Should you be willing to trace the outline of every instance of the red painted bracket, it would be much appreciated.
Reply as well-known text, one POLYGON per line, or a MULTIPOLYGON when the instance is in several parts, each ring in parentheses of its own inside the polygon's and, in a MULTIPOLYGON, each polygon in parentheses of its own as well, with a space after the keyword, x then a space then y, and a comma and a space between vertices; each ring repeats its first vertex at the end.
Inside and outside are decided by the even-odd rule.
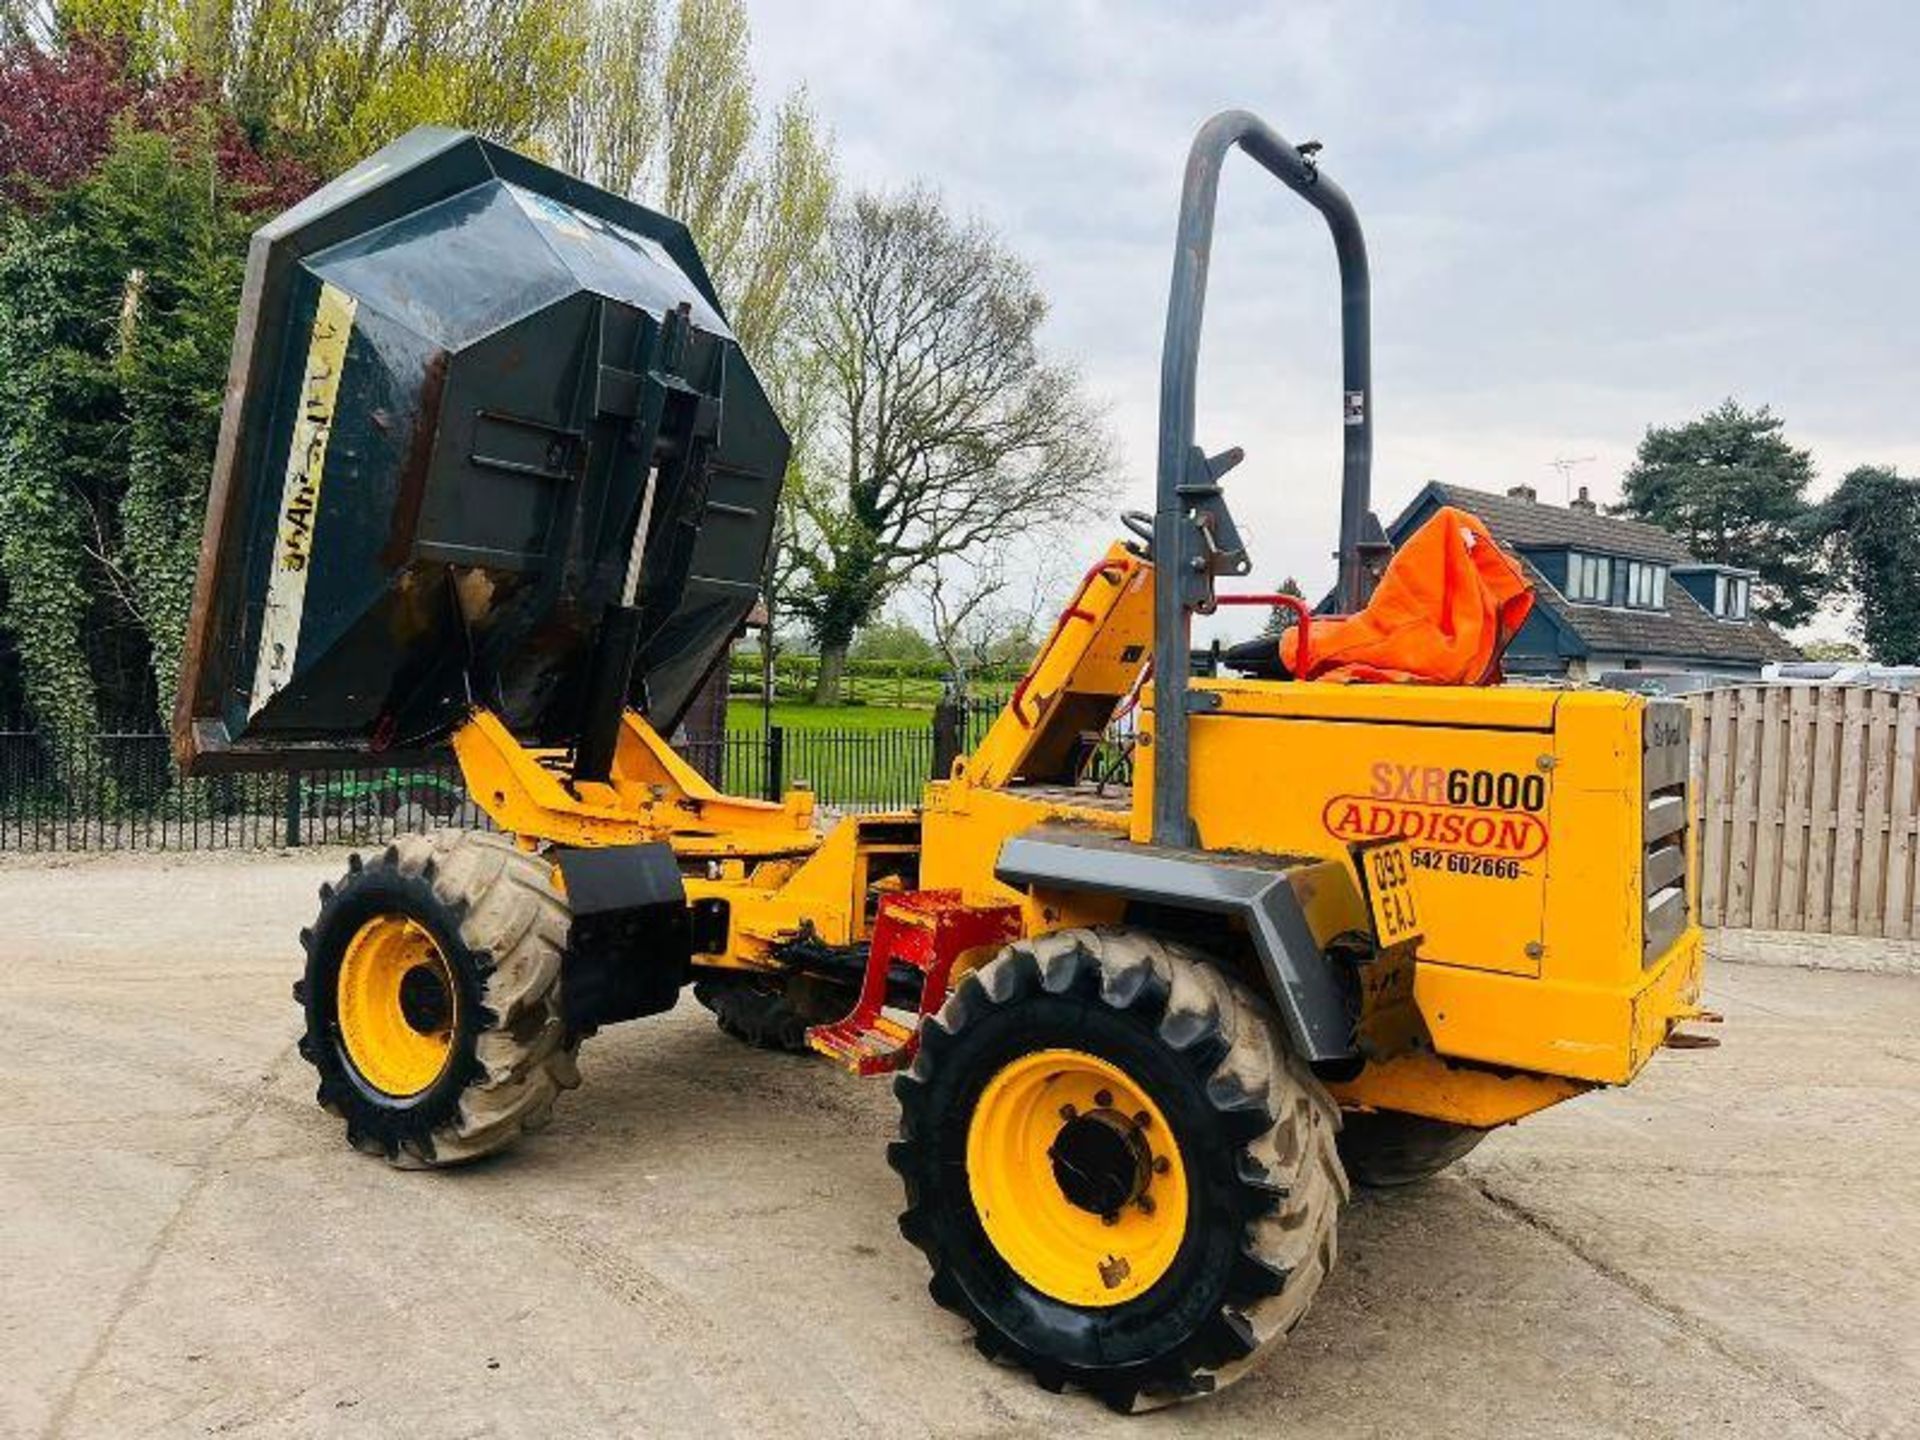
POLYGON ((1022 911, 1016 904, 968 905, 958 890, 924 890, 885 895, 875 921, 861 992, 851 1013, 838 1021, 808 1029, 808 1045, 860 1076, 905 1069, 917 1053, 920 1023, 945 1002, 955 961, 971 950, 1005 945, 1023 934, 1022 911), (908 964, 923 974, 917 1016, 911 1026, 885 1014, 889 975, 895 962, 908 964))

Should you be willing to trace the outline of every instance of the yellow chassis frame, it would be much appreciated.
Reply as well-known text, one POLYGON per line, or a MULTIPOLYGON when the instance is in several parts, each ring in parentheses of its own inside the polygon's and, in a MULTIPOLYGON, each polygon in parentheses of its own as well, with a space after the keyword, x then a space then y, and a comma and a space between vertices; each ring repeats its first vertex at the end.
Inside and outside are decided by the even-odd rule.
POLYGON ((568 751, 523 747, 492 712, 477 710, 453 737, 454 749, 473 801, 503 830, 529 843, 542 841, 565 847, 592 847, 666 840, 683 859, 719 861, 804 856, 819 846, 812 794, 804 790, 791 790, 780 804, 727 795, 717 790, 634 712, 625 714, 608 782, 575 782, 567 776, 568 751))

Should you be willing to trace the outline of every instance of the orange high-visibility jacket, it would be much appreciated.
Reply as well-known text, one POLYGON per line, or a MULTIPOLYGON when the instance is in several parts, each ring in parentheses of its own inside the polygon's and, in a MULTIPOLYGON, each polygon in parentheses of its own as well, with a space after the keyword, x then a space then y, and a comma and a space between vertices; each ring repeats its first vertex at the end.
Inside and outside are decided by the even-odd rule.
POLYGON ((1478 517, 1458 508, 1442 507, 1395 553, 1368 604, 1358 615, 1313 620, 1309 627, 1308 655, 1299 656, 1298 630, 1288 630, 1281 640, 1282 661, 1295 677, 1346 682, 1406 682, 1457 685, 1497 683, 1501 654, 1529 615, 1533 601, 1532 589, 1516 561, 1499 547, 1478 517))

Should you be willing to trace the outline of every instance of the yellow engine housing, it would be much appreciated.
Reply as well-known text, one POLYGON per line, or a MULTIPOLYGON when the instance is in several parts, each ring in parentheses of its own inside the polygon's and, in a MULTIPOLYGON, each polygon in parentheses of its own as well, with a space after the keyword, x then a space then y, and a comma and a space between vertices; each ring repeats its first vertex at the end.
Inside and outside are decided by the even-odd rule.
MULTIPOLYGON (((1217 697, 1218 708, 1193 719, 1191 805, 1197 829, 1207 849, 1334 853, 1350 842, 1398 835, 1413 842, 1425 936, 1418 953, 1416 997, 1435 1050, 1447 1057, 1601 1083, 1623 1083, 1636 1073, 1698 996, 1701 935, 1691 923, 1647 944, 1650 907, 1675 903, 1670 884, 1648 894, 1649 812, 1671 796, 1674 783, 1649 796, 1644 774, 1648 702, 1640 697, 1600 691, 1342 685, 1195 680, 1194 692, 1217 697)), ((1143 745, 1135 793, 1149 793, 1152 750, 1143 745)), ((1693 893, 1692 856, 1682 849, 1681 902, 1693 893)), ((1146 807, 1137 803, 1131 816, 1134 839, 1146 838, 1146 807)), ((1689 847, 1685 824, 1658 839, 1689 847)))

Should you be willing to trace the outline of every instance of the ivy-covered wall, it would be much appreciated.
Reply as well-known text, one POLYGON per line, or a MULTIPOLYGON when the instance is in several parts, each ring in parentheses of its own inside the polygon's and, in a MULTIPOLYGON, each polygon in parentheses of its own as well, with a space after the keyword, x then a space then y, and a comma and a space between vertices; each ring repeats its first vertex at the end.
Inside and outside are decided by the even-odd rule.
POLYGON ((261 217, 304 187, 304 177, 284 185, 189 76, 143 82, 122 50, 79 42, 55 54, 23 47, 0 57, 0 151, 14 160, 0 183, 0 633, 0 712, 23 710, 65 763, 96 730, 154 726, 177 675, 247 236, 261 217))

